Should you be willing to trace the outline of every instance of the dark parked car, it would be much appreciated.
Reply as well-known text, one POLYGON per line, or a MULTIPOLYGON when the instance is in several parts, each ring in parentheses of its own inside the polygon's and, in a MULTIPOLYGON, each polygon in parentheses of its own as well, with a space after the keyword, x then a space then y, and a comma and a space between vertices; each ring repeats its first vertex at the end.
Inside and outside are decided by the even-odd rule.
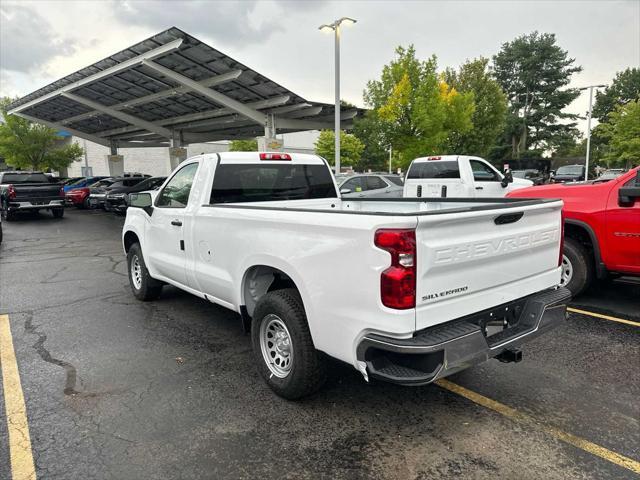
POLYGON ((585 180, 585 165, 566 165, 560 167, 556 170, 555 175, 553 179, 554 183, 576 182, 585 180))
POLYGON ((141 176, 137 177, 124 177, 110 178, 111 182, 107 185, 99 185, 95 184, 90 187, 89 206, 92 208, 100 207, 105 208, 106 195, 113 190, 125 187, 132 187, 145 180, 148 177, 141 176))
POLYGON ((3 218, 8 221, 12 220, 17 212, 28 211, 51 210, 54 217, 61 218, 64 214, 64 194, 61 183, 52 183, 49 176, 41 172, 13 171, 0 172, 0 210, 3 218))
POLYGON ((131 193, 136 193, 151 190, 155 190, 160 187, 167 177, 150 177, 132 186, 112 187, 106 195, 104 207, 106 211, 111 211, 122 214, 125 213, 128 207, 128 195, 131 193))

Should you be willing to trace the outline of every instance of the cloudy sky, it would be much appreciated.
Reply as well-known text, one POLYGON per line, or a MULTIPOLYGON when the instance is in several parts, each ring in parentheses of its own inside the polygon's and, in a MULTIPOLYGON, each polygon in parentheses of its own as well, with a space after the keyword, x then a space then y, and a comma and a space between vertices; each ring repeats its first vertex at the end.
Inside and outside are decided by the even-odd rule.
MULTIPOLYGON (((359 23, 344 30, 342 44, 342 98, 362 106, 362 91, 367 81, 378 77, 383 65, 391 59, 396 46, 414 44, 420 57, 437 54, 440 68, 459 66, 465 59, 496 54, 502 43, 534 30, 556 33, 559 44, 585 69, 573 78, 572 86, 610 82, 617 71, 640 64, 640 0, 620 1, 543 1, 425 1, 317 1, 247 0, 232 2, 209 0, 173 1, 119 0, 64 1, 42 0, 0 0, 0 95, 21 96, 169 27, 177 26, 310 100, 333 102, 333 38, 317 30, 319 25, 343 16, 354 17, 359 23)), ((589 101, 586 94, 569 107, 572 112, 584 114, 589 101)))

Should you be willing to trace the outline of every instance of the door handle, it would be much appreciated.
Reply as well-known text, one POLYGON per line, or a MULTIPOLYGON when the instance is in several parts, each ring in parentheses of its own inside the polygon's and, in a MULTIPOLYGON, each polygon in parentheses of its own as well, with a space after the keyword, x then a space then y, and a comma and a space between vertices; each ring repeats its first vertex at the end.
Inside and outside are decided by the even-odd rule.
POLYGON ((171 225, 176 226, 182 226, 182 222, 178 220, 172 220, 171 223, 171 225))
POLYGON ((478 186, 474 188, 477 190, 483 190, 483 187, 482 186, 478 186))

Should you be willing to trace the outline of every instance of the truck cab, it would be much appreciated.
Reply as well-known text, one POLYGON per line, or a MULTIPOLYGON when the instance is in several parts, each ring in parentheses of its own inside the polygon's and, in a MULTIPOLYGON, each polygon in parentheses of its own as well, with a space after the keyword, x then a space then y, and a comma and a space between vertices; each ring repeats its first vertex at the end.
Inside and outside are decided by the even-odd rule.
POLYGON ((487 161, 479 157, 455 155, 421 157, 413 160, 408 170, 404 185, 403 197, 425 197, 429 198, 440 197, 504 197, 507 193, 519 188, 528 187, 534 185, 532 181, 502 174, 487 161))

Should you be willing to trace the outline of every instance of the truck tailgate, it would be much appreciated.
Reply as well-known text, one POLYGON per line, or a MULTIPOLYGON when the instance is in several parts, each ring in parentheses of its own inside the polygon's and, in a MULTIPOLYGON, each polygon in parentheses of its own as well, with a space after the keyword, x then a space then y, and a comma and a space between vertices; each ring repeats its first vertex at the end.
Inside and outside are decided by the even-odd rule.
POLYGON ((548 288, 560 282, 560 271, 558 267, 559 247, 561 232, 561 201, 518 207, 470 211, 462 213, 419 216, 416 232, 417 249, 416 326, 417 330, 496 306, 548 288))
POLYGON ((16 196, 14 201, 19 202, 21 201, 26 202, 30 201, 35 202, 47 202, 51 200, 58 200, 62 198, 60 194, 61 184, 46 184, 43 183, 39 184, 17 184, 13 186, 16 192, 16 196))

